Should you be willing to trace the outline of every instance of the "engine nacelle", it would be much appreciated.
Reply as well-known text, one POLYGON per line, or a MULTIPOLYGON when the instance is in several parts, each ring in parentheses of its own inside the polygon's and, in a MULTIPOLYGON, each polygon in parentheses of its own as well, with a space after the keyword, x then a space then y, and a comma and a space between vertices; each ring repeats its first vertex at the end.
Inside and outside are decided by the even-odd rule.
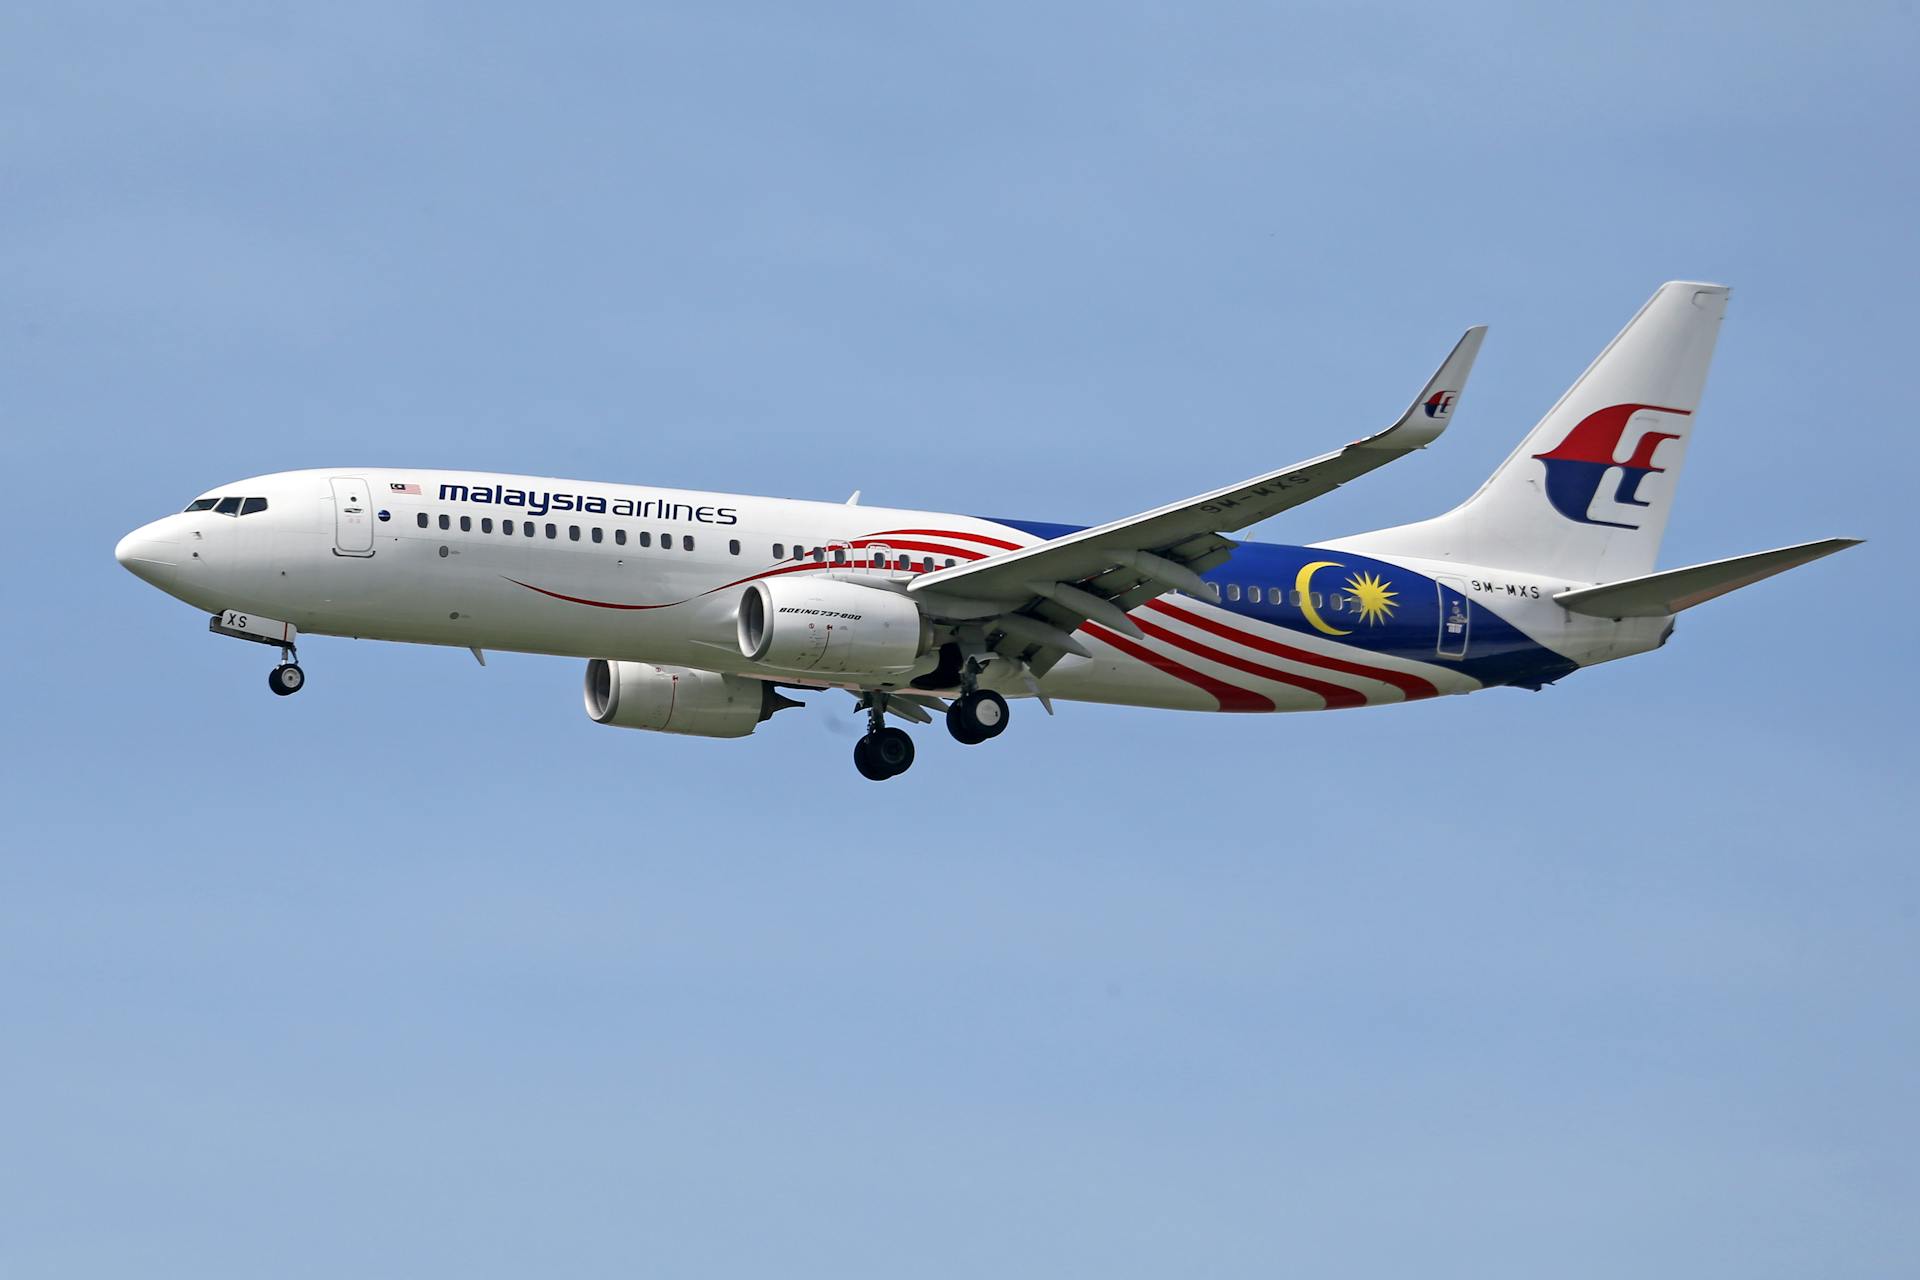
POLYGON ((767 682, 702 670, 596 659, 588 662, 585 681, 585 706, 590 717, 599 724, 705 737, 732 738, 747 736, 779 709, 800 704, 784 697, 767 682))
POLYGON ((749 585, 736 613, 739 649, 746 658, 783 670, 821 674, 895 674, 907 672, 931 647, 931 628, 915 603, 902 594, 833 578, 765 578, 749 585))

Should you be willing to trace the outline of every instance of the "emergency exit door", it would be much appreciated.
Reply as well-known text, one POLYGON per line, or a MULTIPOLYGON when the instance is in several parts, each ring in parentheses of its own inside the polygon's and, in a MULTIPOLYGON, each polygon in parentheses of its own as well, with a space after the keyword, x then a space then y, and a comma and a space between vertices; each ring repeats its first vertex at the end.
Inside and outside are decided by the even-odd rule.
POLYGON ((331 482, 334 504, 336 541, 335 553, 342 556, 365 557, 374 555, 374 516, 371 510, 369 486, 364 479, 349 477, 333 477, 331 482))
POLYGON ((1464 583, 1456 579, 1437 579, 1439 623, 1436 653, 1438 657, 1457 660, 1466 658, 1470 641, 1471 609, 1464 583))

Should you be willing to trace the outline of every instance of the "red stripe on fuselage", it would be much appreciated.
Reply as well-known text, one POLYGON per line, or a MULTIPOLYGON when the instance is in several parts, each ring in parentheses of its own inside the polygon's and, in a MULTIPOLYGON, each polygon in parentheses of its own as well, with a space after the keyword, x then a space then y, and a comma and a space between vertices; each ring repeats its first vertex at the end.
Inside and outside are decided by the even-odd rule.
POLYGON ((562 601, 606 609, 629 611, 648 610, 666 608, 683 601, 669 602, 662 604, 625 604, 601 601, 573 596, 549 590, 510 577, 506 580, 527 589, 562 601))
MULTIPOLYGON (((861 569, 887 569, 866 559, 854 559, 841 562, 825 561, 820 562, 804 561, 775 567, 702 591, 702 596, 771 577, 800 572, 861 569)), ((604 609, 629 611, 662 609, 689 602, 684 600, 653 604, 629 604, 603 601, 564 594, 508 577, 507 581, 558 600, 604 609)), ((919 574, 920 578, 935 576, 930 574, 919 574)))
POLYGON ((1412 674, 1350 661, 1277 642, 1216 621, 1156 599, 1146 603, 1143 607, 1172 617, 1207 632, 1269 654, 1343 673, 1383 682, 1400 689, 1407 701, 1436 696, 1440 690, 1430 681, 1412 674))
POLYGON ((983 558, 988 554, 971 548, 956 547, 950 545, 917 541, 886 541, 883 534, 856 540, 849 545, 854 548, 868 548, 878 545, 892 551, 906 550, 931 552, 974 561, 983 558))
POLYGON ((1233 655, 1145 620, 1135 619, 1145 634, 1209 660, 1257 677, 1290 685, 1319 696, 1329 710, 1364 706, 1367 702, 1365 695, 1353 689, 1299 675, 1233 655))
POLYGON ((895 529, 875 533, 867 536, 876 539, 891 535, 918 535, 957 539, 979 543, 1008 551, 1021 549, 1020 544, 981 534, 950 530, 922 529, 895 529))
POLYGON ((1097 624, 1089 622, 1082 625, 1081 631, 1158 670, 1201 689, 1215 698, 1222 712, 1271 712, 1277 710, 1276 704, 1264 696, 1221 681, 1188 667, 1097 624))

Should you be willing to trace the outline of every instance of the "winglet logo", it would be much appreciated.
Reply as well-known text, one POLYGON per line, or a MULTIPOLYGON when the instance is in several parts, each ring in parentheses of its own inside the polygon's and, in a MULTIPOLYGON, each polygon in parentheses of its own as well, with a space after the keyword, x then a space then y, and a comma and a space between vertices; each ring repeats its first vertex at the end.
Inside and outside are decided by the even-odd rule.
POLYGON ((1438 418, 1446 416, 1450 413, 1457 393, 1453 391, 1438 391, 1423 403, 1425 414, 1430 418, 1438 418))
POLYGON ((1614 528, 1639 529, 1640 525, 1595 518, 1588 513, 1609 470, 1617 467, 1623 472, 1612 501, 1621 506, 1649 506, 1637 493, 1645 475, 1666 470, 1653 465, 1653 458, 1662 442, 1679 438, 1677 433, 1647 431, 1638 441, 1629 460, 1616 462, 1615 455, 1634 415, 1643 411, 1688 416, 1692 411, 1644 404, 1619 404, 1597 410, 1579 422, 1553 450, 1534 455, 1546 467, 1546 496, 1557 512, 1573 521, 1614 528))

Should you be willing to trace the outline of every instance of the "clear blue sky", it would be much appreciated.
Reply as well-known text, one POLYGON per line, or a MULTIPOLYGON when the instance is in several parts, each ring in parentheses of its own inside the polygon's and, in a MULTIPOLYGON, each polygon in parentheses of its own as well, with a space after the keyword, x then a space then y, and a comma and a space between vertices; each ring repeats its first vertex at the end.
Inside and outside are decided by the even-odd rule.
POLYGON ((0 415, 13 482, 0 865, 0 1276, 62 1276, 1566 1276, 1884 1277, 1920 1257, 1913 561, 1916 19, 1914 5, 501 6, 382 4, 12 6, 0 20, 0 415), (1314 453, 1388 421, 1467 324, 1493 333, 1444 443, 1259 531, 1299 542, 1432 514, 1466 494, 1660 281, 1724 280, 1736 289, 1663 560, 1676 565, 1824 535, 1868 536, 1869 546, 1689 614, 1668 649, 1552 688, 1342 715, 1208 718, 1069 705, 974 750, 925 732, 915 772, 879 788, 854 777, 850 704, 826 697, 742 742, 690 742, 597 728, 580 711, 576 662, 315 640, 301 697, 271 698, 264 661, 113 564, 115 538, 224 479, 303 465, 442 464, 1083 521, 1113 517, 1314 453))

